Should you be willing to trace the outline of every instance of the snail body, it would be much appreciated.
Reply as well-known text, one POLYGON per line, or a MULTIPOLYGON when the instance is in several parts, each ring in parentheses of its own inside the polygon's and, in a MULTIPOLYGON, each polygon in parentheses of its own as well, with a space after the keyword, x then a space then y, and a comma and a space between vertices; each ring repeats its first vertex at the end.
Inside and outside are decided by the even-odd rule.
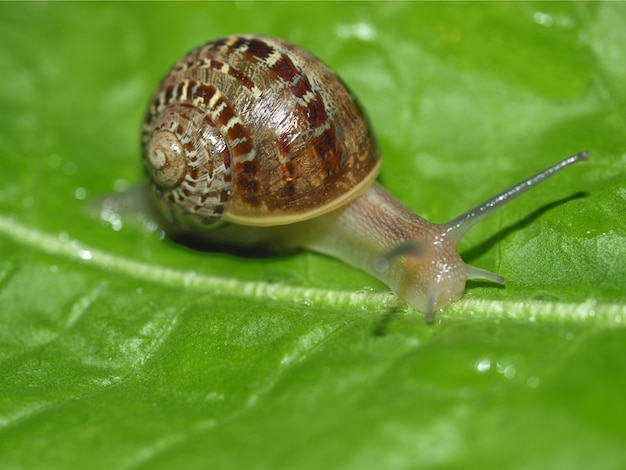
POLYGON ((275 37, 243 35, 221 39, 197 48, 179 61, 162 81, 150 103, 143 128, 142 149, 144 166, 149 179, 150 197, 166 231, 176 239, 188 237, 210 244, 268 248, 274 250, 307 249, 336 257, 377 277, 415 309, 425 311, 430 322, 435 311, 462 297, 467 279, 479 278, 504 283, 503 277, 465 264, 456 250, 460 238, 474 225, 496 209, 570 164, 589 158, 584 151, 549 168, 445 224, 431 224, 405 207, 375 181, 380 169, 381 155, 369 123, 355 98, 336 75, 310 52, 275 37))

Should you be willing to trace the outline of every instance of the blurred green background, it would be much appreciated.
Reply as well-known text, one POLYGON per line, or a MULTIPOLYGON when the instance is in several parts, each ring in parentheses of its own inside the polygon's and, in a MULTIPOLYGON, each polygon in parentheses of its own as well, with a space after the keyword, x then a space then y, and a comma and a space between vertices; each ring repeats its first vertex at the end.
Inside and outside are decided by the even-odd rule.
POLYGON ((626 141, 624 134, 626 111, 626 5, 619 3, 236 3, 0 3, 0 387, 0 468, 225 468, 278 469, 359 468, 625 468, 626 436, 624 394, 626 387, 626 141), (474 282, 462 300, 441 313, 433 326, 388 296, 384 285, 336 261, 306 252, 282 258, 252 259, 181 248, 138 220, 101 219, 94 208, 102 196, 140 184, 139 131, 147 100, 168 68, 191 48, 238 31, 282 36, 313 51, 344 78, 367 110, 385 156, 381 182, 404 203, 431 221, 443 222, 548 165, 586 147, 593 160, 566 171, 498 212, 466 236, 460 246, 465 261, 506 276, 506 289, 474 282))

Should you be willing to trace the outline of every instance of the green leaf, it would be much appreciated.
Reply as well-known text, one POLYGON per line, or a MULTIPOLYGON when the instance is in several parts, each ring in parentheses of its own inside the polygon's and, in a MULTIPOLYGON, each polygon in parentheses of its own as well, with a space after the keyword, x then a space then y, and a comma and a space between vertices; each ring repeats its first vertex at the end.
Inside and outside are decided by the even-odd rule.
POLYGON ((5 3, 0 5, 0 106, 0 468, 372 468, 624 468, 626 364, 626 121, 626 5, 619 3, 190 3, 5 3), (306 252, 278 258, 242 258, 220 253, 196 252, 163 239, 148 226, 93 213, 99 197, 140 183, 139 131, 148 98, 167 69, 188 50, 212 39, 241 31, 278 35, 309 48, 339 72, 367 109, 385 156, 381 181, 398 198, 431 221, 444 222, 552 163, 586 147, 593 160, 560 174, 487 219, 463 239, 460 250, 467 262, 506 276, 506 288, 473 282, 462 300, 438 315, 436 325, 425 325, 422 314, 407 309, 377 281, 334 260, 306 252))

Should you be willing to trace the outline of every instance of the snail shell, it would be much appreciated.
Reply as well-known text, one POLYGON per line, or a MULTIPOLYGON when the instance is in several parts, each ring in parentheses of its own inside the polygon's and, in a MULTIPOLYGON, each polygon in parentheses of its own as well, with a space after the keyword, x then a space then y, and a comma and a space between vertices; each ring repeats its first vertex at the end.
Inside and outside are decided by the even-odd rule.
POLYGON ((143 162, 152 182, 152 190, 160 210, 167 219, 183 227, 210 227, 221 221, 254 226, 273 226, 307 220, 332 211, 356 199, 372 185, 380 169, 380 153, 367 121, 353 96, 331 70, 308 51, 276 38, 245 35, 224 38, 195 49, 177 63, 163 80, 151 101, 143 129, 143 162))

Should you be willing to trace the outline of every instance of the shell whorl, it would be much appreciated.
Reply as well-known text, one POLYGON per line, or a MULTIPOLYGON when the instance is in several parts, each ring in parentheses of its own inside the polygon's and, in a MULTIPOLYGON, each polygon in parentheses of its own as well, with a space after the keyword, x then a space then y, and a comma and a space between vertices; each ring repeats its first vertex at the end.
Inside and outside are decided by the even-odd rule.
POLYGON ((152 181, 152 189, 160 209, 168 219, 183 227, 209 227, 221 220, 248 225, 277 225, 305 220, 338 208, 362 194, 374 181, 380 165, 380 153, 366 119, 352 95, 329 68, 307 51, 276 38, 248 35, 229 37, 209 43, 191 52, 177 63, 161 83, 150 104, 143 130, 144 165, 152 181))

